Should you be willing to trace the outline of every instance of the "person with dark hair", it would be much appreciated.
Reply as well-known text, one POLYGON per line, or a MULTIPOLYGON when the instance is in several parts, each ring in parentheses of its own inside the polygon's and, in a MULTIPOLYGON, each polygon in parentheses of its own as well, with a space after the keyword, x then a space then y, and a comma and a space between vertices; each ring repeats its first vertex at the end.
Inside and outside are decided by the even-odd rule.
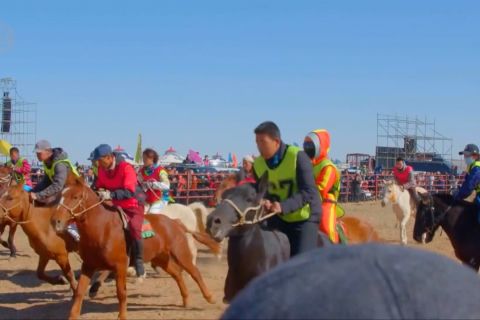
POLYGON ((308 156, 296 146, 287 145, 282 141, 280 131, 277 125, 270 120, 259 125, 254 131, 260 156, 256 158, 253 165, 255 178, 258 182, 264 174, 268 174, 269 188, 264 205, 267 212, 277 212, 277 215, 268 220, 269 226, 286 234, 289 239, 291 247, 291 257, 313 249, 317 247, 317 233, 319 221, 321 214, 321 200, 315 183, 312 165, 308 156))
POLYGON ((397 184, 404 187, 409 192, 411 197, 413 198, 416 203, 419 203, 421 199, 416 189, 416 184, 413 167, 407 165, 405 161, 402 157, 397 157, 395 166, 393 169, 393 175, 395 180, 397 184))
POLYGON ((27 191, 31 190, 32 184, 30 177, 31 171, 31 167, 27 159, 20 156, 20 152, 18 148, 12 147, 9 152, 10 154, 10 160, 5 165, 13 170, 13 176, 16 182, 24 185, 24 187, 27 191))
POLYGON ((112 201, 114 205, 120 207, 128 217, 129 231, 132 244, 132 256, 137 276, 137 283, 142 283, 146 276, 143 260, 143 250, 142 227, 144 216, 144 205, 139 201, 137 196, 139 192, 136 172, 132 165, 119 155, 114 153, 110 145, 105 144, 101 144, 94 150, 93 161, 98 161, 98 176, 96 182, 96 186, 97 192, 103 201, 112 201))
POLYGON ((168 205, 170 197, 169 195, 170 189, 170 183, 168 173, 162 166, 158 165, 159 157, 158 153, 154 150, 149 148, 143 151, 143 167, 140 169, 138 178, 146 194, 146 202, 145 211, 146 213, 157 214, 161 213, 164 208, 168 205))

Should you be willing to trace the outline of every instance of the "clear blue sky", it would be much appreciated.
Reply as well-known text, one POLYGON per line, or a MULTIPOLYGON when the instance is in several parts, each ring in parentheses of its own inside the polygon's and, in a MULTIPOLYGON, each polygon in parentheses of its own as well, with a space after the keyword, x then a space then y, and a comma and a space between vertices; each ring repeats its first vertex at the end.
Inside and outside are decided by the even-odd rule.
POLYGON ((184 154, 190 147, 208 154, 236 151, 239 156, 256 151, 252 129, 263 120, 274 120, 280 125, 285 142, 302 141, 308 130, 325 127, 331 131, 333 138, 332 157, 343 159, 347 152, 374 152, 376 141, 376 112, 435 118, 440 131, 453 138, 455 151, 471 141, 479 143, 480 81, 480 1, 413 0, 409 1, 362 0, 264 1, 204 1, 25 1, 3 1, 0 13, 0 25, 7 25, 14 33, 14 44, 9 50, 0 52, 0 77, 12 77, 17 80, 20 93, 29 100, 37 102, 39 110, 38 136, 65 148, 75 160, 84 160, 98 143, 122 144, 134 153, 137 133, 142 132, 145 146, 152 146, 162 151, 172 145, 184 154))

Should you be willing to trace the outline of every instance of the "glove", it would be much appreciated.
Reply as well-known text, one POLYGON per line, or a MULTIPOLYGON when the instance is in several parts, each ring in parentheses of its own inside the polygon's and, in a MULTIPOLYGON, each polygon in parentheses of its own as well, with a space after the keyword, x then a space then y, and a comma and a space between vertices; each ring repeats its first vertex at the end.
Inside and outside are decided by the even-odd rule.
POLYGON ((97 193, 101 200, 104 201, 112 200, 112 196, 110 191, 108 190, 99 190, 97 193))
POLYGON ((143 184, 144 188, 147 189, 152 189, 154 184, 153 181, 145 181, 143 184))

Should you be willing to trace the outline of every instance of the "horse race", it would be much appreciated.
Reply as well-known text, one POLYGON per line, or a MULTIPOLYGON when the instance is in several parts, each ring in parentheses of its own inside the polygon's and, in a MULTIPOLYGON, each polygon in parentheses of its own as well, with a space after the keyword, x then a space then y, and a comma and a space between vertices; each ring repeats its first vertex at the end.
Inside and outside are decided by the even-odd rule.
POLYGON ((353 1, 139 1, 134 3, 31 1, 3 3, 0 21, 0 319, 480 319, 480 153, 475 116, 479 102, 478 43, 473 41, 480 26, 480 3, 463 0, 453 2, 423 1, 388 2, 371 0, 353 1))

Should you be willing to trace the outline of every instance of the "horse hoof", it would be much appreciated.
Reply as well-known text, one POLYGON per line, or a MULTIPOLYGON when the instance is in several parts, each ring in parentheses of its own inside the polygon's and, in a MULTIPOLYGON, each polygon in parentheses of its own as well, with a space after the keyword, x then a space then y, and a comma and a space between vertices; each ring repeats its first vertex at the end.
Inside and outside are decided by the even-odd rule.
POLYGON ((136 277, 136 272, 135 268, 131 267, 128 267, 127 272, 127 276, 130 277, 136 277))
POLYGON ((214 296, 208 296, 210 297, 206 297, 206 301, 210 304, 216 304, 216 302, 214 298, 212 297, 214 296))

